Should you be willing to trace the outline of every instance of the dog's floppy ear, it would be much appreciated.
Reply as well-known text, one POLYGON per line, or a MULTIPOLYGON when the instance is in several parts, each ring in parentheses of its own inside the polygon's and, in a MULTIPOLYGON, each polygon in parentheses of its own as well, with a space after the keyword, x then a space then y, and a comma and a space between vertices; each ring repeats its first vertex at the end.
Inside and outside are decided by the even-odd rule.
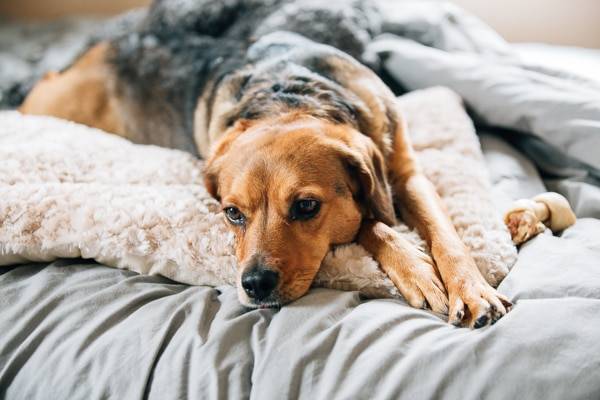
POLYGON ((219 162, 222 157, 223 153, 222 151, 217 151, 221 148, 217 148, 209 158, 206 162, 204 167, 203 174, 205 188, 212 197, 219 201, 221 200, 218 189, 220 162, 219 162))
POLYGON ((340 150, 344 161, 350 172, 355 178, 360 186, 357 194, 360 200, 365 206, 369 216, 390 226, 394 225, 396 221, 392 195, 387 178, 387 172, 383 156, 371 139, 367 137, 363 137, 357 141, 351 146, 343 146, 340 150))
POLYGON ((215 147, 211 150, 211 154, 207 160, 203 172, 205 186, 210 195, 219 201, 220 201, 219 189, 218 185, 219 181, 219 176, 220 164, 222 163, 224 155, 226 154, 234 140, 250 126, 250 122, 246 120, 239 120, 231 127, 215 145, 215 147))
POLYGON ((211 196, 217 200, 220 201, 218 193, 218 178, 217 173, 205 167, 204 172, 204 184, 206 189, 211 196))

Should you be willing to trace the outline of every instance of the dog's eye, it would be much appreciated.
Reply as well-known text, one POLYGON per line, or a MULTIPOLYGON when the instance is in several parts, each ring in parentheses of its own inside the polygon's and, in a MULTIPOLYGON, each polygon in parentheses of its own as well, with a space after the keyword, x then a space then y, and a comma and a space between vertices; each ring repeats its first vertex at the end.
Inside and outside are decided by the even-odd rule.
POLYGON ((245 223, 245 217, 244 215, 238 208, 234 207, 228 207, 224 209, 225 214, 228 220, 233 224, 237 225, 241 225, 245 223))
POLYGON ((317 215, 320 209, 321 204, 318 200, 310 199, 301 199, 295 201, 292 205, 290 214, 292 220, 306 220, 312 218, 317 215))

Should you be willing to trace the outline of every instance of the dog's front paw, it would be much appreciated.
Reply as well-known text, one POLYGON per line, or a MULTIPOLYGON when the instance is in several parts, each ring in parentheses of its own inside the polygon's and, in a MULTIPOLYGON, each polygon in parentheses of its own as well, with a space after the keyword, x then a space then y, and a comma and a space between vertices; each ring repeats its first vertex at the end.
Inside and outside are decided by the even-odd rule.
POLYGON ((473 274, 473 276, 468 276, 454 277, 448 285, 448 291, 450 304, 449 319, 449 323, 458 326, 467 326, 477 329, 496 322, 506 314, 511 309, 512 304, 507 297, 499 293, 486 282, 483 277, 473 274))
POLYGON ((408 259, 409 261, 408 265, 403 265, 393 269, 395 271, 399 271, 398 276, 390 276, 392 280, 406 301, 412 306, 416 308, 430 308, 432 311, 443 314, 448 314, 448 299, 444 285, 439 277, 434 263, 431 257, 419 250, 415 250, 408 259))

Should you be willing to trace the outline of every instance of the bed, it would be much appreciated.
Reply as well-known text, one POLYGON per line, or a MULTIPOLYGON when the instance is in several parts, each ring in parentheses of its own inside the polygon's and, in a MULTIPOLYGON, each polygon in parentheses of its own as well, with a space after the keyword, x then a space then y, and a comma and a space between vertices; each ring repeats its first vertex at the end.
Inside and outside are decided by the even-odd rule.
MULTIPOLYGON (((234 287, 192 287, 156 277, 110 268, 88 260, 62 260, 0 269, 0 399, 119 399, 244 398, 267 399, 294 398, 411 398, 502 399, 508 398, 583 399, 600 398, 600 190, 598 184, 600 161, 600 90, 586 78, 518 64, 510 46, 476 20, 449 4, 401 2, 387 12, 381 33, 368 48, 382 59, 381 68, 404 89, 413 90, 437 84, 449 86, 463 96, 476 122, 499 209, 505 208, 513 199, 528 197, 550 188, 567 195, 580 220, 557 237, 545 232, 521 247, 518 262, 498 289, 515 302, 514 310, 493 326, 476 331, 447 325, 438 315, 409 307, 400 300, 383 299, 367 300, 352 292, 318 289, 280 310, 246 310, 238 303, 234 287), (562 93, 564 106, 556 107, 556 93, 562 93)), ((3 82, 5 107, 27 86, 28 78, 3 82)), ((36 75, 40 64, 33 64, 29 77, 36 75)), ((5 53, 0 64, 7 68, 5 53)), ((10 52, 12 63, 19 56, 10 52)))

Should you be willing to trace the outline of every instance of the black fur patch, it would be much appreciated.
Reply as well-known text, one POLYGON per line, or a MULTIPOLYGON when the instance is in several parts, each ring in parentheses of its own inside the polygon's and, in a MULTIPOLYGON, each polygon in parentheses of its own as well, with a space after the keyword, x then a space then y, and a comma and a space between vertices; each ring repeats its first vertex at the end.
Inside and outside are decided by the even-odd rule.
POLYGON ((307 71, 307 76, 288 74, 288 70, 295 70, 294 66, 290 65, 281 71, 268 71, 273 74, 271 81, 259 78, 255 83, 251 80, 244 82, 245 92, 239 99, 239 104, 235 111, 228 116, 228 120, 232 122, 238 119, 258 119, 273 116, 296 109, 300 109, 310 115, 328 120, 335 123, 343 123, 357 126, 357 111, 354 105, 348 100, 348 96, 335 82, 331 82, 320 76, 309 76, 311 71, 307 71))

